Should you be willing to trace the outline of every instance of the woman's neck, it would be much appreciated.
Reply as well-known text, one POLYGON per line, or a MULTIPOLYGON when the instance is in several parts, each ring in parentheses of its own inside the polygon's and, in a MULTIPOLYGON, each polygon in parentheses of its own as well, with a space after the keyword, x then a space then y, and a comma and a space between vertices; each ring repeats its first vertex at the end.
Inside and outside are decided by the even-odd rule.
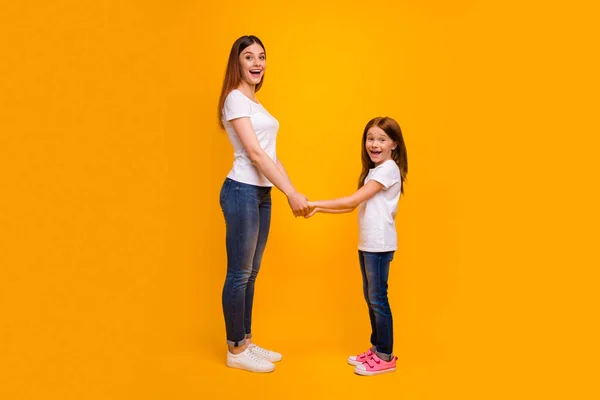
POLYGON ((237 89, 242 92, 245 96, 253 100, 255 100, 255 85, 251 85, 244 81, 242 81, 238 87, 237 89))

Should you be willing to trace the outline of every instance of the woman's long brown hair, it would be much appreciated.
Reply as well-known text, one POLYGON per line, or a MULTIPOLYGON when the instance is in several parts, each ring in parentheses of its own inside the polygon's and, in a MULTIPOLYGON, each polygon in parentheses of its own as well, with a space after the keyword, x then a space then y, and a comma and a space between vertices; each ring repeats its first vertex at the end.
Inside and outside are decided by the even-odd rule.
POLYGON ((362 170, 359 178, 358 185, 359 190, 364 185, 364 181, 370 170, 376 166, 370 158, 365 145, 368 131, 371 127, 376 126, 383 130, 396 144, 396 148, 392 152, 391 156, 398 166, 400 170, 401 178, 401 193, 404 193, 404 183, 406 180, 408 169, 407 151, 399 124, 393 118, 387 117, 376 117, 369 121, 366 126, 362 137, 361 148, 362 170))
MULTIPOLYGON (((221 127, 223 129, 222 116, 222 112, 225 100, 228 94, 239 86, 241 82, 242 72, 240 64, 239 57, 243 50, 254 43, 259 44, 265 52, 265 58, 266 56, 266 51, 262 42, 258 37, 251 35, 247 35, 239 38, 235 41, 231 49, 224 79, 218 105, 218 120, 221 127)), ((255 91, 258 91, 262 86, 264 79, 264 74, 263 77, 259 83, 255 86, 255 91)))

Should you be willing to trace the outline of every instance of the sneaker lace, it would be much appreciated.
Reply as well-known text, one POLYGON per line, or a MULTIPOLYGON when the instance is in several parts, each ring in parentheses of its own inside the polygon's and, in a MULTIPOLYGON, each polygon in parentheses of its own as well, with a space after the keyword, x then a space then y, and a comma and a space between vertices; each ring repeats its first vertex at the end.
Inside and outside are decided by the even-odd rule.
POLYGON ((269 355, 270 353, 268 350, 264 349, 257 345, 253 345, 252 348, 253 351, 256 351, 262 353, 266 355, 269 355))
POLYGON ((254 352, 254 348, 249 348, 247 353, 250 358, 254 361, 259 362, 257 363, 262 363, 264 362, 262 358, 261 358, 254 352))

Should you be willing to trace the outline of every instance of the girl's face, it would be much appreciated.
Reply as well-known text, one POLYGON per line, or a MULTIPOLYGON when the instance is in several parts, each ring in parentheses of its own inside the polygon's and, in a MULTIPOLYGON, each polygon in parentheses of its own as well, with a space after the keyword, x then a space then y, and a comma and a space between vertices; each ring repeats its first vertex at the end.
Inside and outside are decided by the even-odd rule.
POLYGON ((253 44, 245 48, 239 56, 242 78, 243 81, 250 85, 256 85, 260 83, 263 77, 266 66, 266 58, 264 49, 258 43, 253 43, 253 44))
POLYGON ((372 162, 377 166, 388 160, 392 159, 391 154, 397 145, 381 128, 374 126, 368 129, 365 145, 366 149, 372 162))

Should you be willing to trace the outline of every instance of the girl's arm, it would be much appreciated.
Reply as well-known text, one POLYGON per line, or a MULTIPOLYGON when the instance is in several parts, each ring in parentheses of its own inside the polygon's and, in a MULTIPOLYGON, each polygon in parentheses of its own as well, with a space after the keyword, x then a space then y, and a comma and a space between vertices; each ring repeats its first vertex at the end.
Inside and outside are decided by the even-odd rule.
MULTIPOLYGON (((336 214, 349 213, 355 210, 350 208, 344 209, 329 209, 325 208, 315 207, 312 213, 317 212, 332 214, 336 214)), ((311 204, 309 201, 309 205, 311 204)))
POLYGON ((348 213, 353 211, 354 210, 349 208, 347 209, 342 209, 338 210, 332 209, 313 207, 311 206, 312 202, 309 202, 309 206, 312 207, 312 211, 311 211, 304 217, 307 218, 307 219, 311 217, 316 213, 319 212, 321 213, 336 214, 348 213))
POLYGON ((287 177, 260 146, 249 117, 241 117, 230 121, 247 154, 253 165, 257 167, 265 176, 272 183, 282 192, 288 197, 288 201, 295 215, 305 215, 308 211, 308 206, 306 197, 297 192, 287 177))
POLYGON ((332 213, 344 213, 353 211, 355 208, 363 202, 371 198, 378 192, 384 188, 382 184, 374 180, 369 181, 352 195, 336 199, 309 202, 309 206, 313 208, 313 209, 309 215, 310 216, 317 212, 332 213))

